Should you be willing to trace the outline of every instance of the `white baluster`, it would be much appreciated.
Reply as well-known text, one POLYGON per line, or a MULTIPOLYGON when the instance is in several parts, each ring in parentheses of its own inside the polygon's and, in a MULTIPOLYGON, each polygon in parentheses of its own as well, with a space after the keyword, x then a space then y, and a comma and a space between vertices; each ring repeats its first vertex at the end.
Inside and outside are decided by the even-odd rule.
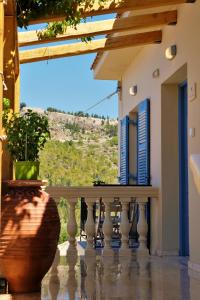
POLYGON ((104 198, 103 200, 105 207, 105 217, 103 225, 104 240, 104 244, 103 255, 106 256, 112 256, 114 253, 111 247, 111 243, 113 230, 113 226, 111 216, 111 204, 113 201, 113 199, 111 198, 104 198))
POLYGON ((93 208, 94 204, 96 201, 96 199, 91 198, 87 198, 89 199, 86 199, 87 209, 87 220, 85 226, 85 228, 87 236, 87 246, 85 251, 85 255, 93 255, 93 257, 96 253, 94 247, 95 226, 95 225, 93 213, 93 208))
POLYGON ((67 255, 69 256, 72 255, 77 256, 77 244, 76 239, 77 229, 77 225, 75 213, 75 209, 77 201, 77 199, 76 198, 72 198, 68 200, 69 206, 69 218, 67 226, 67 230, 69 237, 69 247, 67 251, 67 255))
POLYGON ((139 206, 139 220, 137 228, 139 236, 139 246, 137 254, 142 255, 148 256, 149 254, 149 252, 147 246, 147 239, 148 227, 146 219, 145 208, 146 208, 147 200, 145 199, 137 199, 137 202, 139 206))
POLYGON ((122 202, 121 200, 122 207, 121 220, 120 229, 122 234, 121 243, 121 247, 119 253, 120 256, 126 256, 131 255, 131 250, 129 247, 129 237, 130 225, 128 217, 128 212, 130 199, 128 198, 123 198, 122 202))

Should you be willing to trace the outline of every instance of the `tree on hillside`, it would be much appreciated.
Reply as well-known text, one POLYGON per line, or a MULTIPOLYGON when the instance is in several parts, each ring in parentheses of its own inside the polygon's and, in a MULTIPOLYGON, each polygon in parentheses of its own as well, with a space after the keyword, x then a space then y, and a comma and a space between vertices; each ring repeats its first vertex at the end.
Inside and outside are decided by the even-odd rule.
POLYGON ((20 105, 20 110, 21 110, 25 107, 27 106, 25 102, 21 102, 20 105))

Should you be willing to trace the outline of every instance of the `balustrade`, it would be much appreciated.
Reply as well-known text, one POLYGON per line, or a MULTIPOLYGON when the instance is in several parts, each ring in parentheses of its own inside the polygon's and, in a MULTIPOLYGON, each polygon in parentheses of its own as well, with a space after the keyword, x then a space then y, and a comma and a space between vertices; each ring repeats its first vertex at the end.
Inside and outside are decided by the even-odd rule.
POLYGON ((114 252, 113 250, 112 243, 114 233, 113 226, 117 225, 112 222, 117 222, 119 234, 119 238, 121 241, 121 247, 118 255, 127 257, 131 255, 133 251, 130 247, 129 239, 129 235, 131 224, 128 216, 130 204, 134 198, 134 203, 138 206, 137 213, 133 222, 137 224, 138 243, 139 245, 135 252, 139 255, 148 256, 149 252, 147 245, 147 240, 148 226, 146 218, 146 209, 149 197, 153 199, 154 202, 158 197, 158 189, 150 187, 125 187, 119 186, 115 187, 103 186, 97 187, 63 188, 48 188, 47 190, 53 197, 57 198, 64 197, 68 199, 69 209, 69 220, 67 225, 67 229, 69 237, 69 241, 68 256, 77 255, 77 245, 76 241, 77 227, 77 223, 75 215, 75 208, 77 203, 80 198, 84 198, 87 206, 87 219, 85 225, 86 239, 87 245, 85 251, 85 256, 95 256, 96 254, 95 247, 96 231, 95 228, 99 227, 95 225, 94 207, 95 203, 99 203, 100 199, 103 204, 104 210, 103 217, 104 215, 103 222, 100 218, 96 218, 104 223, 101 227, 104 247, 103 250, 103 256, 112 256, 114 252), (119 217, 117 218, 113 217, 116 205, 116 198, 119 210, 118 211, 119 217))

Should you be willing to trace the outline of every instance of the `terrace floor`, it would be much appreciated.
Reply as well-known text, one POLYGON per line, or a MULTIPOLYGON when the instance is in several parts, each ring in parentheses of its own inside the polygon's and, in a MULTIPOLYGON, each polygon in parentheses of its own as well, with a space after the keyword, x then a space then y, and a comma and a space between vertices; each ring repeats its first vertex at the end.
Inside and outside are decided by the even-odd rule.
POLYGON ((179 257, 167 257, 163 258, 157 257, 144 258, 136 259, 135 257, 127 258, 121 258, 116 253, 114 257, 103 257, 98 255, 94 258, 91 257, 87 258, 81 256, 69 259, 65 257, 60 257, 58 251, 52 268, 45 277, 42 284, 42 290, 41 294, 17 295, 1 295, 0 300, 9 300, 13 299, 22 300, 30 299, 35 300, 69 300, 81 299, 96 300, 100 299, 105 300, 128 300, 132 299, 143 300, 190 300, 188 299, 196 300, 200 299, 200 275, 188 271, 187 264, 187 259, 179 257))

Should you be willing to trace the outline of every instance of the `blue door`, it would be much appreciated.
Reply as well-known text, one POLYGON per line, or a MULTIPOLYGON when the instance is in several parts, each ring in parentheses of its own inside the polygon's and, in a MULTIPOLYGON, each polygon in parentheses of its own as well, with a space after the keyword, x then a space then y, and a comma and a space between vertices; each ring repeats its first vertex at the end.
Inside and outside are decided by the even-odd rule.
POLYGON ((179 237, 179 252, 180 256, 189 256, 189 219, 188 196, 188 128, 187 124, 188 120, 187 89, 187 82, 183 82, 179 87, 179 128, 179 214, 180 218, 179 237))

